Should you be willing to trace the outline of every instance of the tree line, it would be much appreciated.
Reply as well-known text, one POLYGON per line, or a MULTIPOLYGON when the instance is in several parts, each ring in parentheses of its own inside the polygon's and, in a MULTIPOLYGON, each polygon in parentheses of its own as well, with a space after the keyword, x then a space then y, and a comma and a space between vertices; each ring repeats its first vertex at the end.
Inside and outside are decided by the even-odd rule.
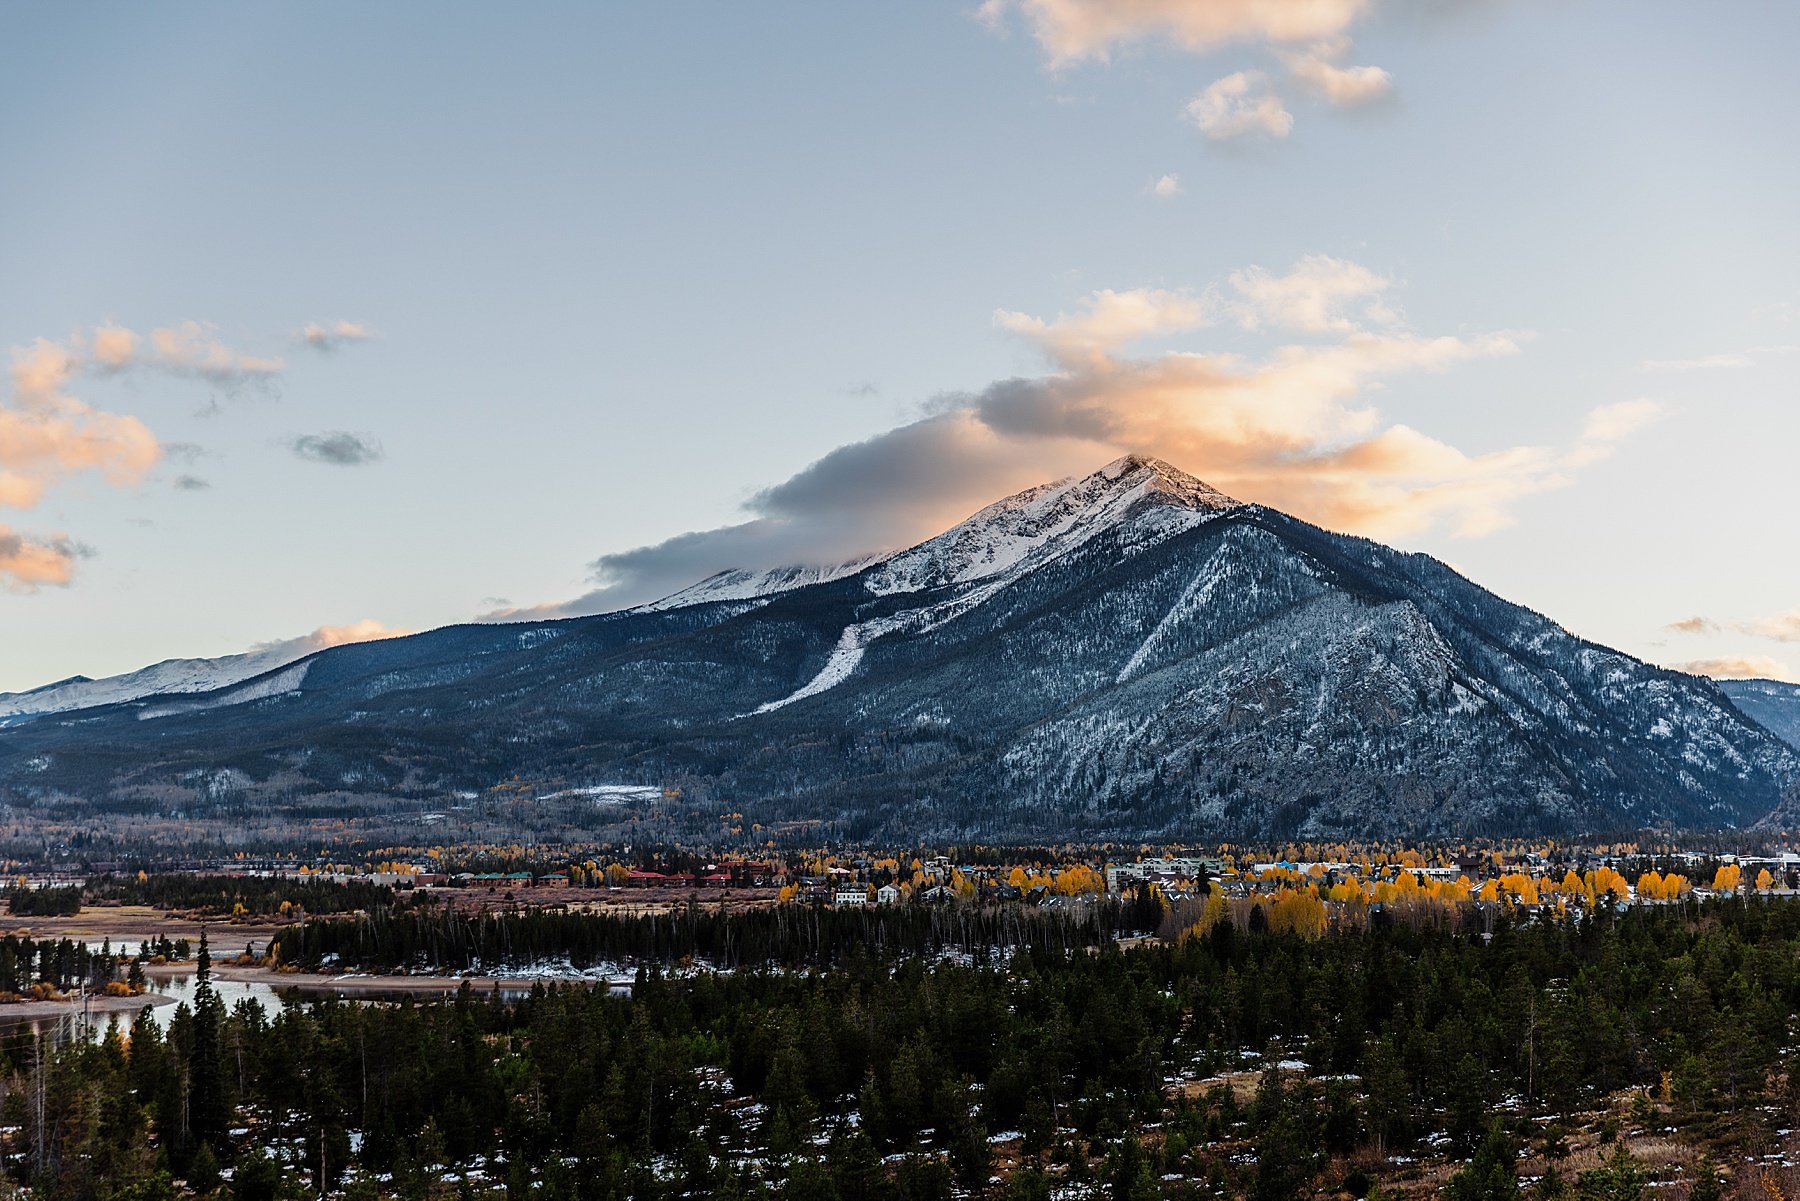
MULTIPOLYGON (((1549 1156, 1564 1122, 1623 1087, 1726 1148, 1792 1119, 1800 1076, 1786 1027, 1800 1003, 1800 904, 1711 901, 1643 907, 1575 922, 1499 922, 1490 935, 1380 923, 1314 938, 1220 922, 1203 935, 1130 948, 1054 944, 1047 919, 970 914, 1009 953, 985 963, 901 952, 907 941, 946 935, 952 916, 779 911, 639 924, 542 921, 434 928, 422 914, 305 924, 307 941, 338 939, 319 954, 485 956, 513 937, 533 956, 563 937, 596 939, 578 954, 646 953, 629 999, 579 987, 537 988, 514 1002, 470 990, 423 1004, 290 1003, 274 1014, 247 1002, 228 1012, 205 979, 162 1032, 152 1019, 53 1051, 23 1033, 0 1042, 10 1174, 55 1201, 164 1201, 178 1181, 252 1201, 328 1187, 413 1201, 488 1195, 547 1201, 763 1196, 899 1201, 966 1195, 1047 1197, 1051 1180, 1088 1181, 1114 1198, 1220 1194, 1289 1201, 1321 1187, 1368 1193, 1389 1158, 1444 1139, 1467 1162, 1454 1197, 1518 1197, 1514 1140, 1528 1137, 1549 1156), (691 975, 666 972, 649 958, 735 949, 756 969, 691 975), (1266 1069, 1248 1098, 1214 1076, 1294 1059, 1305 1069, 1266 1069), (991 1187, 997 1134, 1018 1150, 1006 1184, 991 1187), (476 941, 434 947, 433 933, 476 941)), ((1588 1196, 1635 1197, 1645 1174, 1622 1150, 1581 1184, 1588 1196)), ((1553 1201, 1576 1186, 1554 1178, 1538 1192, 1553 1201)))

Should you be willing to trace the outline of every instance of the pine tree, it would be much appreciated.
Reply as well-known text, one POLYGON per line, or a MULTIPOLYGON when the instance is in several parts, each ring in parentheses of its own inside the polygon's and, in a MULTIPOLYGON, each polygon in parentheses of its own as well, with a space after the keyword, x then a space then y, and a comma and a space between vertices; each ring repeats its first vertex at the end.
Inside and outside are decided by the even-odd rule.
POLYGON ((206 932, 203 927, 196 962, 195 1005, 189 1061, 189 1131, 193 1140, 219 1151, 225 1150, 229 1110, 220 1038, 225 1014, 223 1002, 211 983, 211 960, 206 932))

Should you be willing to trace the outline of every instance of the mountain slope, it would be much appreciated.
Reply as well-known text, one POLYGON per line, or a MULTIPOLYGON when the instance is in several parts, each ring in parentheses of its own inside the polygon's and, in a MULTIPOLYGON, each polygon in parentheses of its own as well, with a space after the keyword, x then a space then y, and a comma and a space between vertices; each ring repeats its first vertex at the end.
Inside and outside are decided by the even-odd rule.
POLYGON ((1765 679, 1719 681, 1719 687, 1739 708, 1793 748, 1800 750, 1800 685, 1765 679))
POLYGON ((1128 458, 1085 478, 1021 492, 922 545, 847 572, 764 591, 736 585, 729 596, 538 625, 454 627, 404 639, 330 650, 222 691, 47 717, 0 733, 0 789, 26 802, 179 809, 190 819, 223 820, 275 798, 355 815, 393 804, 441 805, 457 797, 548 797, 584 786, 633 782, 681 789, 681 801, 630 812, 562 809, 540 818, 564 831, 653 818, 666 833, 705 832, 723 811, 757 822, 814 821, 851 835, 1012 838, 1485 834, 1751 825, 1800 773, 1800 758, 1706 682, 1592 644, 1477 587, 1437 561, 1324 531, 1263 507, 1240 504, 1159 462, 1128 458))
POLYGON ((206 692, 239 683, 282 666, 310 652, 306 649, 291 649, 285 646, 267 651, 254 651, 211 659, 170 659, 126 674, 94 680, 81 675, 24 692, 0 693, 0 726, 32 716, 116 704, 150 696, 206 692))

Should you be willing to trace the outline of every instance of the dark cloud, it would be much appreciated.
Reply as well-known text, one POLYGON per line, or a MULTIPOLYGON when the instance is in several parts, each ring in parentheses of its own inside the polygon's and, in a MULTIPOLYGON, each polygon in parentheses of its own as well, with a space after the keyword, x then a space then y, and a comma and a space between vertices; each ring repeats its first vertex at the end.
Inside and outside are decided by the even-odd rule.
POLYGON ((384 457, 384 452, 379 442, 368 435, 339 430, 296 436, 288 444, 295 455, 306 460, 338 466, 361 466, 377 461, 384 457))
POLYGON ((171 486, 180 491, 197 491, 210 489, 211 485, 209 481, 196 476, 186 474, 176 477, 171 486))
POLYGON ((197 443, 178 441, 160 443, 165 458, 171 461, 191 465, 203 458, 216 457, 216 453, 197 443))

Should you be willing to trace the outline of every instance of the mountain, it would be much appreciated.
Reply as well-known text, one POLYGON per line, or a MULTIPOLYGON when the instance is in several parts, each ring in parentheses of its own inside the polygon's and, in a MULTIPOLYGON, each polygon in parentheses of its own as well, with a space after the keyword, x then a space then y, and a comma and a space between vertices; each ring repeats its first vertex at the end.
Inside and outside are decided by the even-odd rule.
POLYGON ((22 692, 0 693, 0 727, 34 716, 109 705, 157 695, 206 692, 235 684, 289 663, 316 648, 284 643, 275 648, 209 659, 171 659, 125 674, 96 680, 80 675, 22 692))
POLYGON ((1800 685, 1764 679, 1720 681, 1719 687, 1743 711, 1791 746, 1800 751, 1800 685))
POLYGON ((256 821, 368 822, 402 813, 428 823, 468 812, 562 838, 623 829, 636 836, 702 837, 733 829, 912 840, 1490 835, 1754 825, 1800 775, 1800 758, 1711 683, 1579 639, 1544 617, 1488 593, 1436 560, 1320 529, 1263 506, 1239 503, 1161 462, 1128 456, 1092 474, 1010 496, 919 547, 830 570, 718 577, 654 605, 578 620, 459 627, 324 651, 220 690, 48 715, 0 731, 0 801, 66 816, 180 814, 183 821, 239 830, 256 821))

